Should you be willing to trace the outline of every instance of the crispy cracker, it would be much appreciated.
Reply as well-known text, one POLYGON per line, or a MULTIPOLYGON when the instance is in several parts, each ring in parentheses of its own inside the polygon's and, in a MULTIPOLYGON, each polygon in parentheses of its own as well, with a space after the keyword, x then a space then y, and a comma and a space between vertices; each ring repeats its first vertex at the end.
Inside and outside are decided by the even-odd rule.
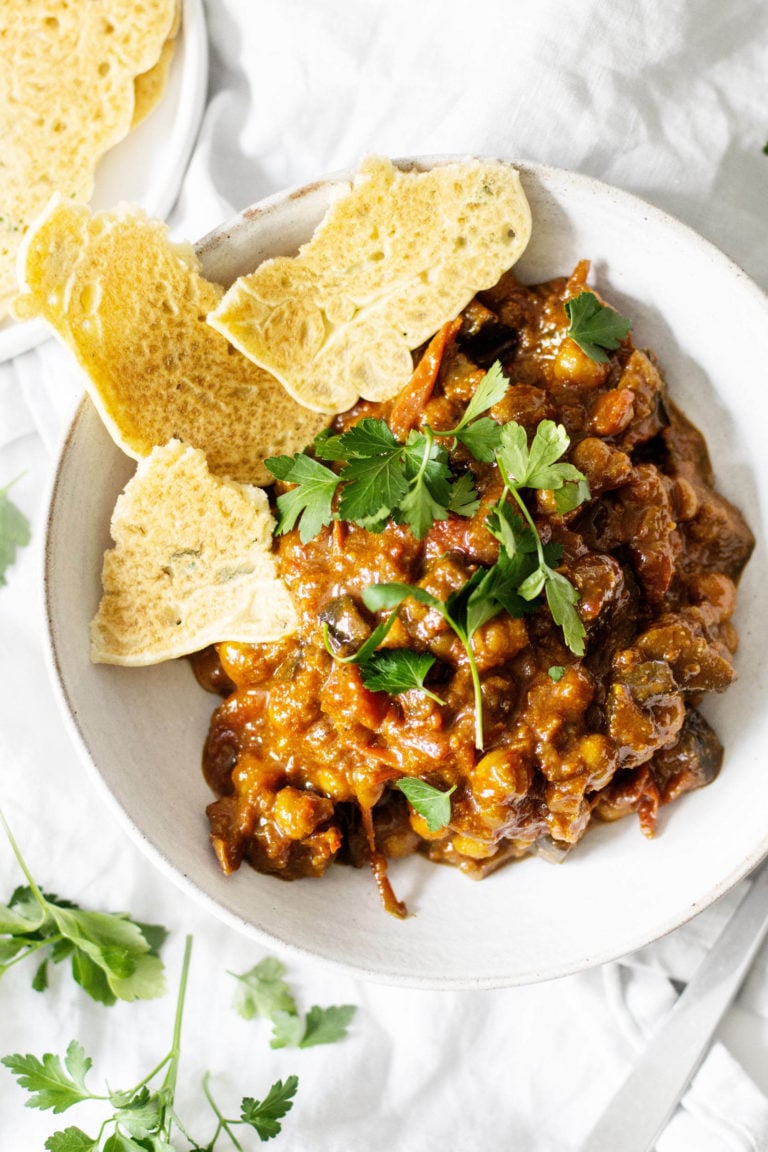
POLYGON ((20 294, 13 306, 19 319, 42 315, 74 353, 85 374, 85 384, 112 437, 128 455, 139 459, 174 437, 204 450, 212 472, 243 482, 270 483, 273 479, 262 464, 265 457, 303 450, 328 420, 296 403, 273 377, 247 359, 206 323, 206 314, 217 305, 223 290, 201 277, 192 247, 170 243, 166 225, 129 206, 92 215, 87 206, 53 203, 29 234, 20 253, 20 294))
POLYGON ((3 142, 3 178, 0 184, 0 314, 6 310, 15 287, 14 267, 19 244, 30 223, 43 209, 56 189, 66 198, 86 202, 92 193, 95 166, 105 152, 129 133, 134 115, 136 78, 154 69, 177 21, 177 0, 4 0, 0 8, 0 138, 3 142))
POLYGON ((360 397, 378 402, 394 396, 407 382, 412 370, 411 352, 460 311, 478 291, 491 287, 523 252, 531 231, 530 211, 516 169, 498 161, 475 160, 437 165, 428 171, 401 171, 381 157, 366 158, 346 195, 335 199, 311 240, 294 256, 265 261, 256 271, 235 282, 208 320, 247 356, 276 376, 296 400, 314 410, 330 413, 346 410, 360 397))
POLYGON ((115 547, 105 552, 102 575, 103 597, 91 627, 91 658, 95 662, 129 665, 146 665, 188 654, 217 641, 264 642, 276 640, 296 629, 297 617, 286 587, 276 574, 276 563, 271 551, 274 522, 264 490, 217 479, 209 473, 203 453, 173 440, 144 459, 116 502, 111 524, 115 547))

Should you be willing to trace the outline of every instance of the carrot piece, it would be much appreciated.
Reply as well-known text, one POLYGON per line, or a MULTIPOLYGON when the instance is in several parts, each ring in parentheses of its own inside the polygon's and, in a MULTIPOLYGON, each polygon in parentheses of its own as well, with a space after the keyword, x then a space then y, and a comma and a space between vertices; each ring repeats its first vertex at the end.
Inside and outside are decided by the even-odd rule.
POLYGON ((461 327, 461 318, 457 318, 444 325, 434 336, 427 347, 409 382, 396 398, 388 422, 395 436, 404 442, 409 432, 416 424, 435 386, 445 350, 455 337, 461 327))

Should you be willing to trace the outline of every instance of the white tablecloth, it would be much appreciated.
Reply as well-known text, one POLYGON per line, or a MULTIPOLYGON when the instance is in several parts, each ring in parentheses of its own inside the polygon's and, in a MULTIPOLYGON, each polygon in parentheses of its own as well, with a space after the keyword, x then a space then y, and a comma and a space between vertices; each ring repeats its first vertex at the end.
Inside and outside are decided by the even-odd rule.
MULTIPOLYGON (((621 962, 545 985, 481 993, 427 993, 362 984, 311 963, 289 962, 299 1004, 357 1003, 350 1038, 333 1048, 272 1052, 267 1025, 244 1021, 232 1010, 232 971, 244 971, 263 955, 257 947, 211 918, 152 869, 96 795, 65 735, 46 677, 39 593, 44 501, 59 435, 76 397, 65 354, 51 341, 0 368, 0 486, 22 473, 13 495, 32 521, 34 537, 0 587, 0 776, 3 806, 36 876, 48 887, 94 908, 123 908, 173 929, 165 954, 173 985, 186 931, 195 937, 177 1110, 203 1143, 213 1128, 200 1089, 201 1073, 210 1068, 217 1095, 231 1116, 243 1095, 262 1096, 274 1079, 296 1071, 301 1081, 297 1102, 273 1146, 294 1152, 455 1150, 459 1152, 573 1152, 734 907, 738 891, 670 937, 621 962)), ((538 161, 581 171, 628 189, 682 218, 733 257, 764 288, 768 288, 768 112, 768 7, 763 0, 580 0, 476 0, 470 7, 450 0, 208 0, 211 82, 201 133, 171 223, 177 237, 196 238, 245 205, 279 189, 355 163, 369 150, 394 155, 472 152, 538 161)), ((0 1051, 60 1052, 76 1036, 94 1059, 93 1083, 130 1084, 164 1052, 172 1027, 173 998, 106 1009, 91 1002, 57 969, 47 995, 29 989, 30 969, 20 966, 0 980, 0 1051)), ((764 952, 696 1080, 658 1145, 660 1152, 719 1152, 768 1148, 768 959, 764 952)), ((93 1129, 87 1109, 57 1117, 23 1108, 25 1093, 0 1069, 0 1144, 16 1152, 41 1148, 49 1133, 70 1123, 93 1129)), ((0 901, 22 878, 0 839, 0 901)))

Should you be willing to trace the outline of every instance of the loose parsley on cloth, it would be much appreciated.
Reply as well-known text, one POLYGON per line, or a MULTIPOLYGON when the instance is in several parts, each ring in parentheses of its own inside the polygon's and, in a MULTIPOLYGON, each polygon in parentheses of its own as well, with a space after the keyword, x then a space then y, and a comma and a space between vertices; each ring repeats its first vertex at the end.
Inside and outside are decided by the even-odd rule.
POLYGON ((18 862, 28 881, 27 886, 16 888, 7 905, 0 905, 0 976, 26 958, 36 956, 39 962, 32 980, 33 987, 40 992, 47 988, 49 964, 70 960, 73 978, 91 998, 105 1005, 113 1005, 118 1000, 154 999, 166 992, 164 968, 158 952, 168 934, 163 927, 138 923, 126 915, 87 911, 70 901, 42 891, 32 877, 1 812, 0 820, 18 862))
POLYGON ((9 493, 13 485, 17 482, 18 477, 0 490, 0 587, 7 583, 5 573, 15 560, 17 550, 29 544, 31 537, 30 527, 27 519, 10 498, 9 493))
POLYGON ((251 969, 242 974, 230 973, 238 982, 234 1005, 239 1014, 248 1020, 260 1017, 270 1020, 273 1028, 270 1046, 275 1049, 289 1046, 305 1048, 334 1043, 346 1036, 348 1027, 356 1011, 353 1005, 321 1007, 313 1005, 303 1017, 300 1013, 294 997, 284 978, 287 968, 275 957, 266 957, 251 969))
MULTIPOLYGON (((238 1126, 252 1129, 263 1142, 280 1134, 283 1119, 292 1109, 299 1082, 296 1074, 275 1081, 261 1100, 253 1096, 242 1096, 238 1115, 227 1117, 213 1096, 208 1072, 202 1079, 202 1090, 216 1122, 210 1138, 202 1142, 192 1137, 176 1111, 175 1096, 180 1064, 182 1025, 192 946, 192 937, 187 937, 179 982, 170 1049, 150 1071, 125 1091, 106 1085, 104 1092, 93 1092, 86 1081, 93 1065, 79 1041, 71 1041, 63 1058, 53 1053, 7 1055, 1 1061, 30 1095, 26 1105, 59 1114, 85 1101, 101 1103, 109 1112, 95 1137, 73 1125, 53 1133, 44 1144, 48 1152, 172 1152, 179 1147, 174 1138, 174 1129, 198 1152, 213 1152, 224 1134, 232 1147, 242 1148, 234 1131, 238 1126)), ((310 1008, 304 1017, 299 1014, 291 991, 284 980, 285 968, 276 958, 268 957, 238 978, 237 1010, 247 1019, 266 1015, 273 1023, 272 1048, 291 1046, 306 1048, 333 1043, 345 1037, 356 1007, 349 1005, 310 1008)))

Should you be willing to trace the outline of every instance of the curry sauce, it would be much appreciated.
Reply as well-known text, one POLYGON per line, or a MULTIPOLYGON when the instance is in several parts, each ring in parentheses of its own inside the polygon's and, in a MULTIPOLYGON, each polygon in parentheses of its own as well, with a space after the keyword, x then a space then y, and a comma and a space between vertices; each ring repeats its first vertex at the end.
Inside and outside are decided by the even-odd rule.
POLYGON ((334 658, 359 649, 379 621, 364 605, 361 594, 371 585, 396 581, 419 586, 444 601, 479 570, 498 561, 500 546, 485 521, 504 486, 497 465, 479 461, 455 441, 449 452, 455 472, 470 471, 481 502, 473 516, 437 519, 421 540, 406 525, 390 521, 380 533, 338 519, 305 544, 294 529, 275 542, 280 572, 300 615, 299 630, 277 644, 222 644, 193 658, 200 682, 226 697, 213 716, 203 758, 205 777, 218 798, 208 807, 213 847, 225 873, 246 863, 286 879, 322 875, 333 861, 371 865, 388 909, 403 913, 386 878, 386 860, 417 852, 479 878, 506 862, 534 852, 561 855, 580 839, 592 820, 613 820, 636 812, 643 832, 652 836, 659 807, 715 778, 722 762, 721 742, 697 708, 706 692, 725 690, 734 678, 736 585, 754 542, 740 511, 716 491, 705 441, 669 398, 653 354, 636 349, 628 335, 603 363, 591 359, 569 336, 565 304, 585 287, 586 261, 570 277, 524 287, 510 273, 471 303, 431 355, 429 381, 384 404, 362 402, 333 422, 340 433, 365 417, 383 417, 400 439, 412 428, 454 429, 487 368, 498 359, 511 384, 488 414, 500 424, 516 420, 532 438, 543 419, 563 424, 571 440, 567 458, 589 480, 589 500, 561 514, 549 490, 526 492, 528 508, 542 542, 559 545, 559 569, 579 592, 576 610, 587 634, 583 656, 569 649, 543 598, 518 619, 502 611, 477 630, 471 643, 482 689, 483 749, 476 748, 473 688, 467 653, 438 611, 406 599, 385 644, 435 656, 427 681, 431 696, 414 689, 395 695, 365 687, 358 665, 334 658), (394 784, 406 775, 451 792, 450 823, 434 833, 394 784))

